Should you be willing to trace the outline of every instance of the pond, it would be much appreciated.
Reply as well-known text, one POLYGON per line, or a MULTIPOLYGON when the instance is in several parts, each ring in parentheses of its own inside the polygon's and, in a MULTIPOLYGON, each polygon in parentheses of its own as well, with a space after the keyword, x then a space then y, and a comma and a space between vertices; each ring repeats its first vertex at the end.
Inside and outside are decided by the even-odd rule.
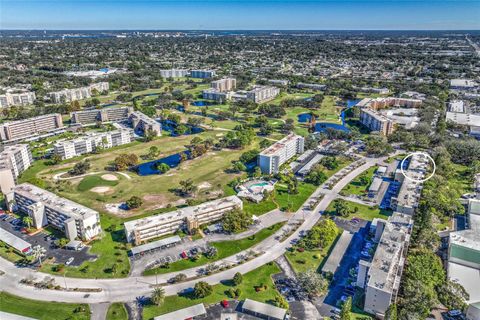
MULTIPOLYGON (((169 120, 163 120, 162 122, 161 120, 162 130, 169 132, 173 137, 180 136, 179 134, 175 133, 175 129, 178 125, 174 122, 169 120)), ((204 129, 186 124, 184 125, 189 129, 183 134, 185 135, 196 134, 200 133, 204 131, 204 129)))
POLYGON ((203 106, 207 106, 212 105, 212 103, 202 100, 198 100, 191 103, 194 106, 200 107, 203 106))
POLYGON ((181 162, 181 153, 185 153, 189 157, 189 151, 186 151, 178 153, 172 155, 155 160, 151 161, 138 165, 134 170, 141 176, 151 175, 156 174, 160 174, 160 171, 156 167, 157 164, 163 163, 167 164, 170 168, 174 168, 178 166, 181 162))

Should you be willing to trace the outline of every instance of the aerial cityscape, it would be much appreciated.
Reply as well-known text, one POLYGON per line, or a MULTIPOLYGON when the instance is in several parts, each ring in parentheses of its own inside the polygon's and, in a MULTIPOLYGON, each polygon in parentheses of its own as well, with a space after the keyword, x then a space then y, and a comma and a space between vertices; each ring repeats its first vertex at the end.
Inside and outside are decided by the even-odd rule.
POLYGON ((432 9, 423 1, 205 1, 0 1, 0 320, 125 320, 242 319, 425 320, 480 320, 480 3, 473 1, 432 1, 432 9))

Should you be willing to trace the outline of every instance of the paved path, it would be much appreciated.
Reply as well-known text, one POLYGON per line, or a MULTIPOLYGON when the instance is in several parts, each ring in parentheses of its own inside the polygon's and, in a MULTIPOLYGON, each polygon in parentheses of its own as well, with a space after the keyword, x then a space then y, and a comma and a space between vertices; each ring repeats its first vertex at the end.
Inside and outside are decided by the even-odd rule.
POLYGON ((90 320, 105 320, 106 318, 107 312, 110 304, 108 303, 98 303, 96 304, 90 304, 91 317, 90 320))
MULTIPOLYGON (((0 289, 16 295, 36 300, 51 301, 95 303, 106 302, 118 302, 133 301, 140 296, 149 296, 152 291, 152 285, 156 282, 163 283, 179 272, 159 275, 156 281, 154 276, 121 278, 117 279, 92 279, 66 278, 49 275, 26 268, 18 268, 12 263, 0 257, 0 270, 5 272, 0 278, 0 289), (90 292, 88 296, 83 292, 48 290, 40 290, 30 286, 19 284, 20 280, 32 276, 40 280, 47 276, 54 278, 56 283, 62 287, 66 280, 68 288, 101 288, 102 292, 90 292)), ((337 182, 332 189, 331 193, 325 194, 314 210, 310 210, 307 205, 301 207, 290 220, 301 220, 305 217, 303 224, 283 242, 276 241, 274 235, 266 239, 256 246, 253 250, 264 250, 264 253, 249 261, 218 273, 203 277, 202 280, 212 284, 218 284, 221 280, 231 279, 237 271, 243 274, 258 268, 282 256, 290 245, 290 241, 299 237, 299 233, 310 229, 316 224, 322 213, 348 183, 365 170, 378 163, 382 159, 365 158, 365 164, 353 170, 337 182)), ((193 287, 199 279, 164 286, 167 295, 173 295, 185 289, 193 287)), ((306 204, 319 197, 324 186, 322 185, 307 199, 306 204)), ((201 267, 180 271, 188 275, 197 274, 201 267)), ((229 257, 224 260, 228 261, 233 257, 229 257)), ((280 229, 276 234, 284 232, 280 229)))

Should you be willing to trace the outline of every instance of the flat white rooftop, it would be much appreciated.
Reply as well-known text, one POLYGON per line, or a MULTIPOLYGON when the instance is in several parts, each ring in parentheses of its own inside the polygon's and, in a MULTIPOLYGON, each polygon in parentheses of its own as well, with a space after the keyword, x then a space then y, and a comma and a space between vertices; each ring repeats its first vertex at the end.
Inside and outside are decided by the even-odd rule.
POLYGON ((291 133, 275 143, 261 152, 260 155, 266 156, 270 156, 273 155, 280 150, 285 147, 285 145, 301 137, 293 133, 291 133))
POLYGON ((286 314, 286 309, 284 309, 271 305, 260 302, 246 298, 242 306, 242 309, 255 312, 256 313, 268 316, 275 319, 284 319, 284 318, 286 314))
POLYGON ((203 304, 204 303, 201 303, 196 305, 182 309, 166 314, 155 317, 154 316, 154 320, 179 320, 190 319, 194 317, 206 314, 206 310, 203 304))

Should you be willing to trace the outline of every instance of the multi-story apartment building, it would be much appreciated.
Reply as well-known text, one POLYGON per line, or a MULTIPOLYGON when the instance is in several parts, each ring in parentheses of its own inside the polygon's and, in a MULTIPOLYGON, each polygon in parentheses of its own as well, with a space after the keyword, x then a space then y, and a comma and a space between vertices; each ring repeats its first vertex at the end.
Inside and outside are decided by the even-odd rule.
POLYGON ((7 122, 0 125, 0 140, 5 141, 17 140, 33 136, 42 133, 53 131, 64 127, 61 115, 57 113, 53 114, 49 114, 17 121, 7 122))
POLYGON ((236 79, 234 78, 225 78, 220 80, 212 81, 211 84, 211 88, 219 92, 224 92, 233 91, 236 87, 236 79))
POLYGON ((95 83, 85 87, 70 89, 66 89, 59 91, 49 93, 49 96, 52 101, 56 103, 69 102, 84 99, 90 98, 95 90, 100 93, 109 90, 109 82, 98 82, 100 83, 95 83))
POLYGON ((132 129, 120 129, 112 131, 93 133, 88 133, 81 137, 75 139, 62 141, 57 142, 54 146, 54 153, 61 157, 63 159, 67 159, 95 151, 100 147, 104 149, 129 143, 133 141, 134 137, 134 133, 132 129))
POLYGON ((6 146, 4 150, 0 154, 0 191, 4 194, 10 193, 13 189, 18 176, 24 171, 31 166, 32 162, 32 155, 27 144, 19 144, 18 145, 6 146))
POLYGON ((12 106, 22 106, 29 105, 33 104, 36 98, 35 93, 33 92, 22 92, 20 93, 8 93, 1 95, 0 96, 0 108, 4 108, 12 106))
POLYGON ((304 151, 304 138, 300 136, 293 133, 291 133, 285 137, 261 152, 258 157, 258 164, 261 170, 265 174, 274 174, 279 172, 280 166, 287 161, 297 154, 302 154, 304 151))
POLYGON ((213 100, 219 102, 224 102, 231 99, 233 92, 221 92, 216 90, 216 89, 211 88, 202 91, 202 95, 203 99, 209 100, 213 100))
POLYGON ((300 88, 305 88, 314 90, 318 90, 320 91, 325 90, 327 86, 323 84, 309 83, 297 83, 297 87, 300 88))
POLYGON ((289 80, 273 79, 269 79, 268 82, 269 83, 273 85, 284 86, 288 86, 289 82, 289 80))
POLYGON ((189 71, 184 69, 163 69, 159 71, 162 78, 172 78, 185 77, 189 75, 189 71))
POLYGON ((164 235, 173 233, 182 228, 186 228, 189 230, 196 229, 203 224, 218 220, 226 213, 236 209, 243 209, 243 203, 236 195, 227 197, 211 201, 195 206, 183 208, 175 211, 126 222, 124 223, 127 241, 133 242, 137 245, 141 243, 164 235))
POLYGON ((467 229, 450 233, 448 253, 448 261, 447 272, 449 279, 462 285, 469 295, 468 301, 469 305, 467 312, 467 319, 472 320, 480 319, 480 199, 470 199, 468 202, 468 208, 466 218, 466 222, 467 229))
POLYGON ((85 240, 89 240, 97 236, 101 233, 100 218, 98 212, 74 202, 56 195, 50 192, 28 183, 23 183, 15 187, 13 191, 13 198, 14 200, 13 209, 29 215, 33 219, 33 224, 37 229, 45 226, 50 225, 65 233, 66 237, 71 240, 78 239, 85 240))
POLYGON ((374 239, 378 244, 374 255, 372 261, 360 260, 356 285, 365 289, 365 299, 364 310, 374 315, 379 318, 383 318, 390 304, 395 302, 399 288, 410 238, 410 234, 413 226, 413 221, 411 215, 394 212, 391 217, 387 221, 380 219, 377 222, 374 239))
POLYGON ((191 70, 190 73, 190 77, 193 78, 200 78, 202 79, 215 77, 216 73, 214 70, 191 70))
POLYGON ((408 168, 404 170, 406 176, 410 178, 400 179, 399 176, 404 174, 396 172, 396 179, 403 183, 395 204, 391 205, 395 212, 387 220, 375 219, 377 223, 373 223, 375 232, 374 241, 378 243, 375 253, 371 261, 360 260, 356 285, 365 289, 365 297, 364 310, 374 315, 378 318, 383 319, 389 306, 396 301, 401 279, 413 224, 413 213, 417 206, 422 185, 422 181, 426 174, 426 169, 428 161, 426 155, 416 154, 410 158, 408 168))
POLYGON ((246 98, 256 103, 263 103, 269 101, 273 99, 280 93, 280 89, 276 87, 270 86, 256 86, 251 90, 246 92, 246 98))
POLYGON ((138 130, 144 133, 148 131, 152 131, 155 132, 156 136, 161 136, 162 132, 161 124, 154 119, 151 118, 139 111, 135 111, 131 113, 129 117, 129 121, 132 126, 134 130, 138 130))
POLYGON ((133 111, 133 107, 117 107, 115 108, 109 108, 89 110, 73 112, 71 114, 71 122, 80 124, 84 125, 93 124, 97 122, 118 122, 128 120, 129 116, 133 111))
POLYGON ((377 131, 386 136, 392 134, 395 130, 395 125, 394 121, 379 113, 373 110, 366 108, 360 110, 360 122, 365 126, 372 131, 377 131))

